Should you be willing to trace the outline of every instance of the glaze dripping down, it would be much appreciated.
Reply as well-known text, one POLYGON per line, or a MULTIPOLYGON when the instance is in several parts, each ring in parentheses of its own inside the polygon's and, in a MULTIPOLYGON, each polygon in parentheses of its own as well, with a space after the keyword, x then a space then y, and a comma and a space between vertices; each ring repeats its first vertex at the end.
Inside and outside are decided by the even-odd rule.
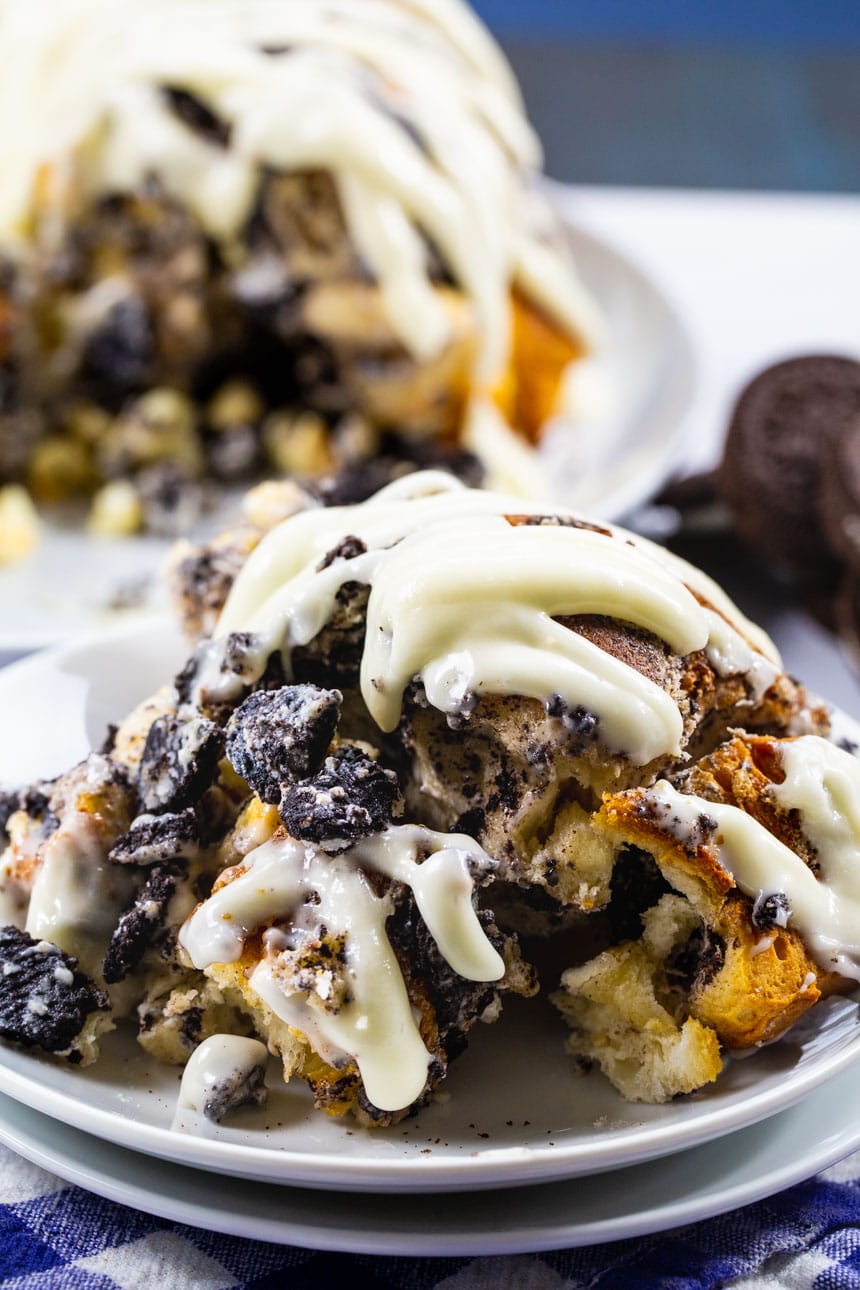
POLYGON ((562 508, 551 508, 561 522, 554 524, 511 523, 510 516, 541 516, 547 506, 462 487, 443 473, 425 472, 397 482, 359 506, 308 510, 288 519, 264 539, 241 571, 222 614, 208 665, 203 665, 199 685, 213 697, 236 680, 219 674, 220 644, 231 632, 248 632, 258 640, 258 675, 270 653, 280 650, 289 671, 291 650, 312 640, 331 618, 341 585, 354 581, 370 585, 366 638, 361 667, 361 692, 368 710, 381 730, 392 731, 399 720, 405 687, 420 678, 430 704, 449 714, 460 715, 483 694, 520 695, 548 702, 555 697, 597 715, 604 745, 638 765, 679 750, 683 722, 677 703, 660 685, 555 620, 568 614, 604 615, 651 633, 680 656, 704 649, 718 672, 748 674, 753 693, 767 687, 779 672, 777 651, 704 576, 654 545, 618 529, 582 524, 562 508), (346 535, 357 537, 364 549, 351 558, 324 559, 346 535))

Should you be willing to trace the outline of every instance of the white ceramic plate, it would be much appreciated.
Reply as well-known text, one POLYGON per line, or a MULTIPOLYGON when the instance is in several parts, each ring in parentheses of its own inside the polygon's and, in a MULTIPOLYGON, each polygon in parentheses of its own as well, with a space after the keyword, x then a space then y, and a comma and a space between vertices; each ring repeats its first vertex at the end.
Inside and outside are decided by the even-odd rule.
POLYGON ((231 1235, 310 1248, 368 1254, 418 1256, 464 1256, 497 1255, 582 1246, 648 1234, 714 1216, 769 1196, 822 1170, 860 1147, 860 1081, 853 1067, 797 1105, 763 1122, 671 1157, 593 1177, 490 1192, 425 1196, 327 1193, 229 1179, 136 1154, 56 1122, 0 1094, 0 1142, 65 1179, 105 1197, 167 1219, 231 1235))
POLYGON ((561 198, 558 202, 581 276, 606 316, 606 338, 598 354, 579 369, 583 376, 582 409, 573 427, 562 422, 543 444, 555 493, 567 503, 592 516, 617 521, 654 494, 677 465, 695 385, 695 359, 690 338, 672 304, 645 271, 611 245, 580 228, 565 215, 561 198))
MULTIPOLYGON (((596 237, 567 224, 582 278, 604 308, 608 337, 598 363, 599 381, 610 397, 572 429, 559 427, 559 451, 552 451, 552 477, 558 479, 566 501, 593 515, 614 520, 652 494, 672 468, 693 388, 693 360, 689 342, 677 315, 656 285, 626 257, 596 237)), ((151 610, 158 591, 154 575, 172 544, 153 538, 115 540, 93 539, 73 523, 45 522, 40 548, 30 560, 0 571, 0 651, 26 651, 68 640, 71 636, 139 616, 139 609, 116 608, 117 597, 134 598, 151 610)), ((236 497, 219 506, 192 537, 197 541, 224 525, 236 504, 236 497)))
MULTIPOLYGON (((421 1191, 499 1187, 613 1169, 702 1143, 780 1112, 860 1056, 857 1003, 839 998, 818 1007, 782 1041, 730 1065, 710 1089, 664 1107, 625 1104, 598 1073, 576 1079, 563 1049, 564 1028, 547 1006, 510 1001, 499 1024, 479 1028, 468 1051, 452 1068, 444 1098, 400 1127, 371 1133, 314 1113, 303 1085, 284 1087, 272 1071, 269 1105, 263 1110, 246 1110, 202 1136, 172 1128, 179 1077, 176 1069, 153 1062, 125 1032, 108 1038, 101 1062, 84 1072, 9 1048, 0 1049, 0 1092, 106 1140, 177 1162, 237 1176, 324 1188, 421 1191)), ((5 714, 0 743, 0 782, 19 782, 66 768, 101 741, 105 726, 169 677, 181 662, 183 649, 169 622, 157 620, 23 662, 0 672, 0 710, 5 714)))

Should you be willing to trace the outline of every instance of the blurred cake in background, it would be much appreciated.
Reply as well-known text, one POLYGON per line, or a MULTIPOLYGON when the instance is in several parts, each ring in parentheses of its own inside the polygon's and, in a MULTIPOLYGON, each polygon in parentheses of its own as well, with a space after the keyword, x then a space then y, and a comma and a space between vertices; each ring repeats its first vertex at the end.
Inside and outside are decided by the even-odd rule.
POLYGON ((0 192, 0 484, 25 484, 39 503, 92 496, 90 527, 103 533, 186 531, 198 516, 207 482, 275 473, 307 478, 360 470, 367 461, 445 463, 527 491, 532 449, 555 411, 568 367, 592 348, 601 328, 597 310, 578 278, 561 230, 537 183, 541 157, 510 69, 486 30, 461 0, 58 0, 47 9, 28 0, 5 0, 0 10, 1 102, 6 123, 0 192))

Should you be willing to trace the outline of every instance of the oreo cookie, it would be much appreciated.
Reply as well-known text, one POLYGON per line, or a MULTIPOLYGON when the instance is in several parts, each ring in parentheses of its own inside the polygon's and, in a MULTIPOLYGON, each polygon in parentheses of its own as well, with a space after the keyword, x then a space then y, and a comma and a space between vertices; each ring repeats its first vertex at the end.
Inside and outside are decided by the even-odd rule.
POLYGON ((860 673, 860 577, 855 573, 847 573, 844 578, 834 599, 834 626, 843 654, 850 666, 860 673))
POLYGON ((825 536, 834 555, 855 575, 860 574, 860 415, 856 415, 830 446, 822 462, 818 495, 818 511, 825 536))
POLYGON ((805 577, 833 570, 836 562, 819 513, 818 503, 823 461, 846 427, 860 414, 860 362, 844 357, 813 355, 787 360, 763 370, 743 391, 733 411, 722 461, 716 476, 716 491, 731 513, 735 530, 765 556, 805 577))

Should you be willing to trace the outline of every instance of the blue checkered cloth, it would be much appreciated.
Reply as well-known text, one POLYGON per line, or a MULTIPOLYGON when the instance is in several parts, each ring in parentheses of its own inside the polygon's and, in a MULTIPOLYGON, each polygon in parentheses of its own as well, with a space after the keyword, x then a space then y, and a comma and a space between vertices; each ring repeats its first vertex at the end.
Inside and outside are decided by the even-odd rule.
POLYGON ((860 1151, 812 1180, 733 1213, 653 1236, 580 1249, 519 1256, 434 1259, 382 1258, 316 1252, 213 1234, 155 1218, 99 1198, 61 1181, 0 1147, 0 1284, 13 1290, 151 1290, 161 1287, 214 1290, 320 1290, 338 1284, 401 1290, 711 1290, 730 1286, 735 1290, 860 1290, 860 1151))

